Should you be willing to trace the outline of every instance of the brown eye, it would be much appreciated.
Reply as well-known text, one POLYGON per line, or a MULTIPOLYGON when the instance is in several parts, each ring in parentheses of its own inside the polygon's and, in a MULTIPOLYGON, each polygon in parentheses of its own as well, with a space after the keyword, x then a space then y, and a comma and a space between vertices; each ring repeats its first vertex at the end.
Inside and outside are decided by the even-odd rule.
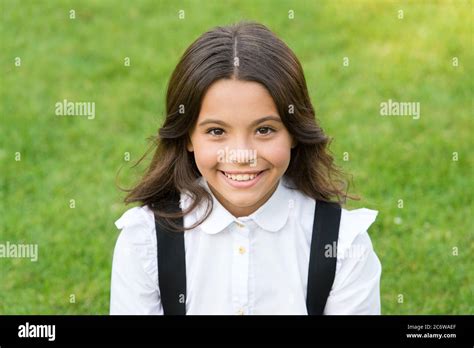
POLYGON ((260 132, 260 134, 265 135, 267 135, 275 131, 273 130, 275 129, 273 129, 269 127, 261 127, 256 130, 258 131, 265 130, 262 132, 260 132))
POLYGON ((220 128, 212 128, 206 131, 207 134, 210 134, 214 136, 221 136, 223 134, 223 130, 220 128))

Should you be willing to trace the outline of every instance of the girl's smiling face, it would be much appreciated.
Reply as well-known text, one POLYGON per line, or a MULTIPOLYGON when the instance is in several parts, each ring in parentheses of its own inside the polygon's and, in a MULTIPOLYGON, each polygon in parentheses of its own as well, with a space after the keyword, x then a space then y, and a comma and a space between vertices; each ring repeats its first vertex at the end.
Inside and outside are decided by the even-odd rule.
POLYGON ((188 151, 194 152, 195 162, 200 172, 207 182, 213 194, 230 213, 237 217, 250 215, 268 200, 276 189, 279 181, 289 166, 291 153, 291 149, 294 145, 292 137, 282 122, 274 102, 266 88, 259 83, 232 79, 221 79, 212 84, 203 98, 199 115, 196 124, 190 133, 190 141, 187 146, 188 151), (229 178, 223 173, 240 175, 229 178), (254 174, 258 175, 252 180, 254 174))

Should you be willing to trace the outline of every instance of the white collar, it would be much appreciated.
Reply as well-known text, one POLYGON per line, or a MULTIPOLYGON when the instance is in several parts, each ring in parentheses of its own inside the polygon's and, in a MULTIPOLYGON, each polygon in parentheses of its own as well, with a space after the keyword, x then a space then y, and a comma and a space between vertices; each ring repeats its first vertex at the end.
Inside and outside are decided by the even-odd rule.
MULTIPOLYGON (((253 213, 249 216, 237 218, 230 213, 216 198, 210 189, 206 180, 202 177, 197 179, 198 183, 206 189, 211 194, 213 201, 213 209, 208 217, 200 226, 205 233, 210 234, 215 234, 225 229, 230 224, 234 222, 241 223, 251 220, 258 224, 263 230, 274 232, 279 231, 286 223, 289 215, 289 211, 294 205, 294 201, 288 179, 283 176, 279 181, 277 189, 267 201, 253 213)), ((197 214, 193 214, 195 221, 191 221, 191 225, 204 216, 206 204, 201 202, 197 209, 197 214)))

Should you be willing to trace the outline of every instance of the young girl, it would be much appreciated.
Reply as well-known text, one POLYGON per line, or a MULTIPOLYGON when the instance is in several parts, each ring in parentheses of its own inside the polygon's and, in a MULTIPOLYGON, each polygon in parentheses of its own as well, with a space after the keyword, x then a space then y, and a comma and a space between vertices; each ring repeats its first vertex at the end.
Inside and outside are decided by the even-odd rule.
POLYGON ((292 51, 262 24, 246 23, 216 28, 200 36, 185 52, 171 76, 166 97, 166 117, 156 142, 157 148, 146 176, 127 194, 126 203, 139 202, 140 206, 128 210, 115 224, 121 231, 114 250, 111 289, 110 314, 380 314, 380 292, 381 264, 373 249, 367 230, 376 218, 377 211, 362 209, 350 211, 339 208, 347 199, 346 182, 336 178, 342 174, 334 164, 328 149, 329 139, 317 123, 300 63, 292 51))

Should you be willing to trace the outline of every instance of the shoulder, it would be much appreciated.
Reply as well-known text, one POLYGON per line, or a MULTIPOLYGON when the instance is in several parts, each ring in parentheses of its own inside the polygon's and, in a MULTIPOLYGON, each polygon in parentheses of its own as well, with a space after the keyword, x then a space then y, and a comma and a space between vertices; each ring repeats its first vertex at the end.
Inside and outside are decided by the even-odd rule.
POLYGON ((343 259, 345 254, 346 255, 350 248, 357 246, 362 251, 372 249, 372 245, 368 233, 369 228, 375 221, 379 211, 363 208, 353 210, 349 210, 342 208, 341 211, 341 216, 339 232, 338 247, 338 253, 343 259))
MULTIPOLYGON (((378 211, 365 208, 350 210, 341 207, 341 216, 339 229, 338 246, 338 254, 342 258, 349 248, 355 244, 363 247, 372 248, 371 242, 367 232, 370 227, 375 221, 378 215, 378 211)), ((295 202, 295 213, 297 218, 304 226, 308 239, 311 235, 314 221, 314 217, 317 201, 313 198, 308 196, 297 190, 292 190, 292 196, 295 202)))
POLYGON ((156 238, 153 212, 146 206, 142 207, 135 207, 128 210, 115 222, 116 227, 121 231, 117 239, 114 252, 115 258, 130 259, 132 258, 141 264, 146 273, 153 278, 157 278, 156 270, 157 268, 156 252, 157 244, 156 238))
POLYGON ((147 228, 154 227, 154 217, 153 212, 146 206, 141 207, 135 207, 127 210, 115 223, 116 227, 119 229, 136 227, 147 228))
POLYGON ((337 249, 337 259, 335 277, 325 309, 325 314, 380 314, 380 281, 382 269, 382 265, 372 245, 368 230, 375 220, 379 212, 365 208, 350 210, 342 208, 337 249))
MULTIPOLYGON (((148 207, 144 206, 145 207, 135 207, 128 210, 115 222, 116 227, 121 231, 117 241, 118 244, 124 244, 130 247, 153 243, 153 237, 155 229, 154 222, 154 216, 152 211, 148 207)), ((154 242, 156 245, 156 236, 154 242)))

